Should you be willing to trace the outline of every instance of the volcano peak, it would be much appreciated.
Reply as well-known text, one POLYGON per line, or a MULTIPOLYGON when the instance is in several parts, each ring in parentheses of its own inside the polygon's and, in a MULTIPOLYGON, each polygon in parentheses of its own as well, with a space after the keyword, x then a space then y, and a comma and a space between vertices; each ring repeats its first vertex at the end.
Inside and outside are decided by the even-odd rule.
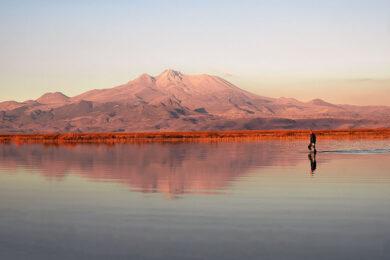
POLYGON ((158 76, 160 78, 165 78, 171 80, 181 80, 183 76, 183 74, 179 71, 178 71, 171 69, 167 69, 158 76))

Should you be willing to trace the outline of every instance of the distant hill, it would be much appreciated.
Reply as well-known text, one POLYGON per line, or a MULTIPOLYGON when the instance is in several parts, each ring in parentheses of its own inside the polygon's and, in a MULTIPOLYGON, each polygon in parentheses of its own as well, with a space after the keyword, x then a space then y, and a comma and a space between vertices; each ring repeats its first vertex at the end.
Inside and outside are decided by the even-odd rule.
POLYGON ((60 92, 56 92, 54 93, 47 93, 43 95, 39 98, 36 101, 41 104, 65 104, 70 102, 70 100, 67 96, 60 92))
POLYGON ((250 93, 239 88, 219 77, 204 74, 200 75, 186 75, 174 70, 167 70, 155 77, 145 74, 125 84, 113 88, 92 90, 70 98, 59 92, 45 94, 36 100, 22 102, 8 101, 0 103, 0 133, 33 133, 66 132, 123 132, 146 131, 247 130, 258 129, 308 129, 365 128, 390 128, 390 106, 358 106, 331 104, 320 99, 315 99, 309 102, 303 102, 290 98, 270 98, 250 93))

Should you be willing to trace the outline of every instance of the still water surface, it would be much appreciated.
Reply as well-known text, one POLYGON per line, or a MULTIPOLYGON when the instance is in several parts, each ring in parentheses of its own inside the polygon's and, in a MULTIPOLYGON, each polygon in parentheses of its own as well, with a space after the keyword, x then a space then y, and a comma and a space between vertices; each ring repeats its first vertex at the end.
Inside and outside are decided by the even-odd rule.
POLYGON ((319 141, 317 156, 308 154, 306 141, 273 141, 206 144, 142 144, 54 146, 32 145, 0 145, 0 259, 309 259, 390 259, 390 140, 364 140, 342 141, 319 141))

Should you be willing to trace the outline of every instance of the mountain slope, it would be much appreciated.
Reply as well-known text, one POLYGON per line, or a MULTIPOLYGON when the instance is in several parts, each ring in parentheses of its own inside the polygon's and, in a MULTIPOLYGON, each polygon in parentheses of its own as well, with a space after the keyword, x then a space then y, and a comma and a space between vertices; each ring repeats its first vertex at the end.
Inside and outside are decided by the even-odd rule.
POLYGON ((43 95, 39 98, 36 101, 42 104, 65 104, 70 102, 70 100, 67 96, 60 92, 56 92, 54 93, 47 93, 43 95))
POLYGON ((280 129, 321 128, 359 128, 390 127, 390 107, 382 106, 365 106, 335 105, 316 98, 308 103, 289 98, 270 98, 261 96, 245 91, 218 77, 204 74, 192 76, 183 74, 173 70, 167 70, 155 77, 145 74, 125 84, 112 88, 89 91, 73 97, 68 97, 61 93, 48 93, 33 101, 20 102, 8 101, 0 103, 0 133, 73 132, 163 131, 202 130, 280 129))

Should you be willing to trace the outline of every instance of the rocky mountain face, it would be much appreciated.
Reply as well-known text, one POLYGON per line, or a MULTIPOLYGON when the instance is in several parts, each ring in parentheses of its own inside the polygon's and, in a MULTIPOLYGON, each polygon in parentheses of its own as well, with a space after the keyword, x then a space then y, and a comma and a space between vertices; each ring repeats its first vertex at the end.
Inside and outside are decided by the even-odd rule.
POLYGON ((244 91, 221 78, 204 74, 189 76, 173 70, 167 70, 155 77, 145 74, 125 84, 113 88, 92 90, 70 98, 59 92, 45 94, 36 100, 22 102, 8 101, 0 103, 0 133, 39 133, 62 132, 123 132, 146 131, 189 131, 230 130, 274 129, 302 129, 373 128, 390 127, 390 106, 362 106, 340 105, 331 104, 319 99, 315 99, 309 102, 301 102, 291 98, 268 98, 244 91))

